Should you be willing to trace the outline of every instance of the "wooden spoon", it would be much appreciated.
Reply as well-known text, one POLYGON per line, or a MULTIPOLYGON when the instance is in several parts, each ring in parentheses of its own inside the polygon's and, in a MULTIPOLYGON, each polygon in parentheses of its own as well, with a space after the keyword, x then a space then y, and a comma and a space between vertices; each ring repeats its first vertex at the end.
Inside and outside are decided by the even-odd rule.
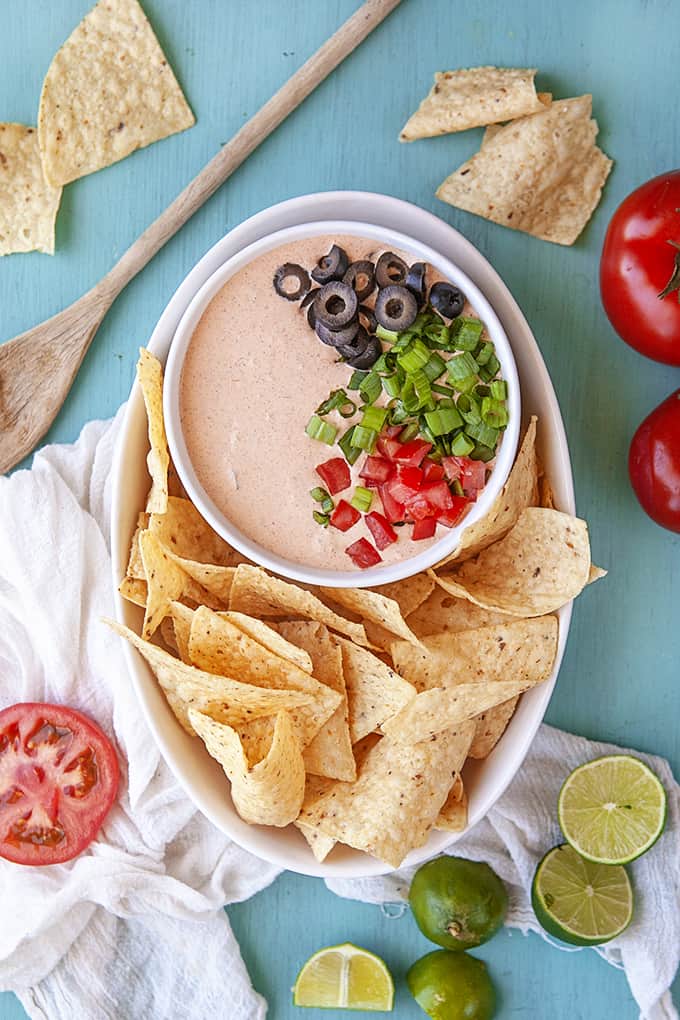
POLYGON ((49 429, 64 401, 86 352, 107 310, 124 287, 211 196, 232 173, 398 4, 401 0, 367 0, 335 33, 236 134, 125 253, 108 274, 81 298, 60 313, 0 346, 0 474, 8 471, 30 452, 49 429))

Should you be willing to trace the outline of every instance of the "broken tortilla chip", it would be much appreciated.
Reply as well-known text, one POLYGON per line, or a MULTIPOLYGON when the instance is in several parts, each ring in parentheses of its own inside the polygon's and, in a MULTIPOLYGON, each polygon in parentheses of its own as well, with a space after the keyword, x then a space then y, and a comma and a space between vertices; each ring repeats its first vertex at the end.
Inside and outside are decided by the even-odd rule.
POLYGON ((62 187, 49 185, 44 177, 38 144, 38 137, 35 128, 15 123, 0 123, 0 256, 35 251, 53 255, 55 246, 55 222, 61 199, 62 187))
POLYGON ((147 465, 152 481, 152 486, 147 498, 146 510, 150 513, 165 513, 168 506, 168 474, 169 456, 163 416, 163 371, 160 361, 145 348, 140 348, 137 366, 137 376, 142 392, 148 420, 148 433, 150 448, 147 458, 147 465))
POLYGON ((535 90, 534 80, 537 69, 484 67, 435 73, 435 82, 430 92, 407 122, 400 135, 400 141, 408 141, 460 131, 475 127, 506 121, 545 109, 535 90))
POLYGON ((305 774, 300 745, 288 714, 284 710, 277 714, 270 747, 265 757, 251 768, 245 755, 237 732, 231 727, 217 722, 203 713, 189 709, 190 722, 213 758, 219 762, 231 783, 232 800, 240 816, 249 823, 284 827, 296 819, 302 805, 305 785, 305 774))
POLYGON ((370 652, 342 638, 337 638, 342 651, 343 665, 349 708, 350 739, 353 745, 379 727, 384 721, 414 698, 416 689, 385 663, 370 652))
POLYGON ((572 245, 583 230, 600 200, 602 189, 613 164, 595 144, 598 123, 590 119, 592 96, 586 95, 577 98, 557 101, 540 112, 513 121, 489 138, 481 150, 448 177, 437 190, 436 196, 451 205, 513 229, 520 230, 542 239, 565 245, 572 245))
POLYGON ((38 135, 46 179, 54 186, 62 185, 117 162, 135 150, 192 126, 195 121, 169 64, 148 21, 137 0, 101 0, 83 19, 53 58, 42 87, 38 119, 38 135))
POLYGON ((300 617, 318 622, 364 646, 369 643, 363 625, 349 621, 331 610, 312 593, 268 574, 259 567, 243 564, 238 567, 232 588, 229 608, 234 611, 273 618, 290 617, 300 617))
POLYGON ((519 617, 531 617, 551 613, 577 596, 589 581, 591 561, 587 526, 585 521, 554 510, 532 507, 524 511, 515 525, 505 537, 479 554, 476 559, 467 561, 451 574, 437 575, 437 582, 454 597, 467 599, 484 608, 519 617))
POLYGON ((475 718, 475 734, 469 752, 470 757, 476 759, 484 759, 489 755, 504 732, 515 710, 519 697, 514 697, 493 707, 475 718))

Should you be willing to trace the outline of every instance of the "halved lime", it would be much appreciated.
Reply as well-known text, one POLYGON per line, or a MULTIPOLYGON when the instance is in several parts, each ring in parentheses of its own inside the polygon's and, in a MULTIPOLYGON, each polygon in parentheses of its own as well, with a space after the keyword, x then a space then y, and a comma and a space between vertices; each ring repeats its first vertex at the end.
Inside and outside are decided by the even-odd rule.
POLYGON ((624 867, 597 864, 583 858, 566 843, 549 850, 537 867, 532 885, 532 904, 539 922, 546 931, 565 942, 579 946, 596 945, 609 941, 623 932, 633 917, 633 894, 631 884, 624 867))
POLYGON ((345 943, 320 949, 306 961, 298 975, 293 991, 293 1001, 296 1006, 324 1008, 342 1008, 354 1010, 389 1011, 393 1010, 394 987, 391 975, 383 960, 366 950, 349 943, 345 943))
POLYGON ((593 862, 612 865, 629 863, 648 850, 658 839, 665 825, 667 807, 665 790, 656 775, 640 760, 628 755, 613 755, 596 759, 577 768, 567 778, 560 792, 558 803, 559 822, 567 842, 580 854, 593 862))

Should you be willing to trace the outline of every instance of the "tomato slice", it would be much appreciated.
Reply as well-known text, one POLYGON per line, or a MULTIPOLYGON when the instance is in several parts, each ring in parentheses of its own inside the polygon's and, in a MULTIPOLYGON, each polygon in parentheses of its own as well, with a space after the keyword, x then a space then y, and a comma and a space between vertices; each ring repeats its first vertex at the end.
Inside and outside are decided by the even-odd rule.
POLYGON ((383 550, 389 545, 397 541, 398 536, 385 516, 376 511, 372 511, 366 515, 365 520, 378 549, 383 550))
POLYGON ((436 514, 442 511, 450 510, 453 506, 453 498, 448 485, 445 481, 425 483, 421 488, 420 492, 428 502, 436 514))
POLYGON ((390 523, 402 522, 405 518, 405 506, 392 496, 388 488, 389 482, 379 486, 379 493, 385 516, 390 523))
POLYGON ((412 539, 415 541, 432 538, 435 533, 437 520, 433 517, 429 517, 420 520, 416 520, 413 526, 412 535, 412 539))
POLYGON ((348 488, 351 483, 351 478, 348 464, 342 456, 337 458, 332 458, 316 467, 316 471, 323 480, 330 495, 334 495, 348 488))
POLYGON ((414 521, 421 520, 428 517, 433 516, 433 506, 422 492, 413 492, 405 501, 404 505, 406 510, 407 516, 414 521))
POLYGON ((465 456, 453 456, 443 458, 442 463, 449 482, 460 481, 466 495, 475 494, 483 489, 486 483, 486 464, 480 460, 474 460, 465 456))
POLYGON ((393 460, 397 452, 402 448, 402 444, 396 438, 386 435, 384 431, 379 437, 377 443, 377 449, 382 456, 388 460, 393 460))
POLYGON ((393 470, 393 466, 387 459, 377 456, 368 456, 360 472, 360 477, 365 480, 375 481, 382 484, 389 478, 393 470))
POLYGON ((440 513, 437 519, 439 523, 449 528, 456 526, 462 518, 470 502, 465 496, 451 496, 453 505, 451 508, 440 513))
POLYGON ((364 569, 374 566, 382 561, 380 555, 371 543, 366 538, 362 538, 345 549, 346 553, 359 568, 364 569))
POLYGON ((350 529, 360 518, 361 514, 345 500, 341 499, 338 503, 330 518, 330 525, 344 532, 350 529))
POLYGON ((46 865, 66 862, 81 853, 94 839, 111 807, 118 789, 119 768, 115 750, 106 735, 86 716, 71 708, 49 704, 20 703, 0 711, 0 856, 22 865, 46 865))
POLYGON ((445 471, 443 465, 428 459, 423 463, 423 478, 425 482, 434 482, 443 480, 445 477, 445 471))
POLYGON ((394 455, 394 460, 401 465, 405 467, 419 467, 426 454, 432 449, 432 444, 422 440, 415 439, 403 444, 398 444, 399 448, 394 455))
POLYGON ((402 482, 411 489, 416 490, 420 488, 423 481, 423 472, 421 468, 417 467, 410 467, 400 467, 398 470, 399 477, 402 482))

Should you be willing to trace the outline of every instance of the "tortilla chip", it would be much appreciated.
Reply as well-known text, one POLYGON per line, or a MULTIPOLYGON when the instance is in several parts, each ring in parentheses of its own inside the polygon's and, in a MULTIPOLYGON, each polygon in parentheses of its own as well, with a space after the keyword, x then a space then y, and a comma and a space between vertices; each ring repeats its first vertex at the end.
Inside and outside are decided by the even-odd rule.
POLYGON ((79 24, 52 60, 42 87, 38 120, 38 134, 46 179, 53 185, 62 185, 117 162, 132 152, 193 125, 195 120, 152 29, 137 0, 101 0, 79 24))
POLYGON ((519 617, 531 617, 551 613, 577 596, 588 582, 591 563, 587 525, 585 521, 554 510, 532 507, 524 511, 517 523, 503 539, 481 552, 476 559, 464 562, 453 574, 437 575, 437 582, 453 596, 467 599, 484 608, 519 617))
POLYGON ((457 833, 461 832, 467 827, 468 809, 468 801, 460 773, 457 773, 453 784, 436 820, 435 829, 457 833))
POLYGON ((519 680, 537 683, 551 676, 557 650, 558 636, 558 622, 555 616, 549 615, 544 617, 511 620, 506 617, 503 623, 457 633, 443 633, 425 638, 421 647, 417 649, 403 641, 394 643, 392 652, 395 669, 419 691, 470 682, 485 681, 519 680))
POLYGON ((476 717, 489 709, 522 693, 533 684, 528 680, 506 681, 483 681, 463 683, 448 687, 438 687, 422 691, 411 702, 381 725, 382 732, 393 741, 410 745, 428 741, 433 737, 476 717))
POLYGON ((142 392, 148 420, 148 433, 150 448, 147 458, 147 465, 153 483, 147 499, 146 510, 150 513, 165 513, 168 506, 168 474, 169 456, 163 416, 163 371, 160 362, 145 348, 140 348, 140 355, 137 365, 137 376, 142 392))
POLYGON ((313 666, 313 674, 316 679, 340 695, 342 700, 331 717, 326 721, 309 745, 305 748, 303 756, 307 772, 320 776, 352 782, 356 777, 356 768, 350 737, 348 717, 348 706, 341 650, 324 625, 306 621, 280 623, 281 635, 310 654, 313 666))
POLYGON ((352 745, 376 729, 387 719, 414 698, 416 692, 414 687, 369 651, 341 638, 337 638, 342 651, 343 666, 349 709, 350 738, 352 745))
POLYGON ((519 697, 514 697, 493 707, 476 717, 474 721, 476 725, 475 734, 469 752, 469 757, 477 759, 485 759, 493 749, 504 732, 515 710, 519 697))
MULTIPOLYGON (((300 815, 294 823, 307 841, 316 860, 322 863, 335 845, 336 840, 323 834, 319 829, 302 821, 300 815)), ((301 812, 309 811, 318 799, 331 788, 333 784, 331 780, 317 776, 307 774, 306 783, 302 808, 301 812)))
POLYGON ((48 184, 44 176, 40 155, 37 132, 34 128, 15 123, 0 123, 0 256, 33 251, 53 254, 55 246, 55 223, 63 189, 48 184))
POLYGON ((305 775, 301 749, 288 713, 283 710, 277 714, 270 748, 266 756, 251 769, 244 753, 238 734, 232 727, 221 724, 194 709, 189 709, 190 721, 211 755, 220 763, 231 783, 232 800, 240 816, 248 823, 284 827, 296 819, 302 805, 305 785, 305 775))
POLYGON ((169 557, 184 573, 195 584, 185 583, 185 595, 195 601, 198 605, 204 604, 214 609, 223 609, 228 606, 230 597, 231 589, 236 568, 210 564, 206 564, 177 556, 170 551, 167 547, 163 547, 169 557))
POLYGON ((179 602, 173 602, 170 608, 170 617, 172 621, 175 641, 180 659, 187 664, 192 664, 189 652, 189 641, 194 611, 179 602))
POLYGON ((319 591, 322 596, 326 593, 329 598, 344 608, 357 615, 362 621, 367 621, 397 636, 418 645, 418 639, 410 630, 402 615, 399 603, 383 594, 371 589, 341 588, 324 588, 319 591))
POLYGON ((173 655, 179 656, 178 647, 175 635, 173 620, 170 616, 166 616, 162 620, 158 629, 164 645, 173 655))
MULTIPOLYGON (((496 123, 487 125, 484 131, 480 148, 482 148, 492 140, 494 136, 505 127, 507 123, 496 123)), ((551 92, 539 92, 536 97, 545 108, 551 105, 553 97, 551 92)))
POLYGON ((434 581, 425 571, 399 581, 378 586, 372 590, 398 602, 403 618, 407 617, 412 613, 428 598, 435 586, 434 581))
POLYGON ((184 571, 178 567, 152 533, 145 531, 139 535, 139 545, 147 586, 148 595, 142 637, 148 641, 153 635, 163 619, 169 613, 171 603, 177 600, 183 593, 186 577, 184 571))
POLYGON ((464 530, 459 544, 454 553, 438 564, 436 569, 442 569, 446 564, 471 558, 487 547, 500 539, 512 528, 519 518, 523 510, 530 506, 536 505, 538 492, 538 471, 536 455, 536 428, 537 418, 532 416, 515 462, 506 482, 489 511, 484 517, 464 530))
POLYGON ((607 576, 608 571, 591 563, 587 584, 591 584, 594 582, 607 576))
POLYGON ((148 593, 146 581, 139 579, 126 577, 120 583, 118 590, 122 597, 136 605, 145 608, 147 601, 148 593))
MULTIPOLYGON (((501 623, 508 619, 504 614, 483 609, 463 598, 456 598, 437 584, 429 598, 408 618, 409 625, 420 640, 430 635, 446 632, 453 633, 501 623)), ((432 571, 433 580, 437 575, 432 571)))
POLYGON ((573 244, 587 223, 600 199, 602 188, 613 164, 596 145, 597 123, 590 118, 592 96, 558 101, 541 112, 513 121, 495 134, 480 151, 446 179, 436 192, 438 198, 452 205, 513 229, 518 229, 545 240, 566 245, 573 244))
POLYGON ((552 509, 556 509, 554 494, 552 487, 545 473, 540 472, 538 482, 538 488, 537 505, 544 508, 552 509))
POLYGON ((219 722, 239 726, 252 719, 273 714, 283 709, 295 710, 309 702, 309 696, 301 691, 269 690, 204 671, 182 662, 155 645, 145 641, 132 631, 112 620, 104 618, 104 622, 133 645, 147 661, 164 691, 168 701, 179 722, 191 734, 195 733, 188 714, 189 707, 202 712, 219 722))
POLYGON ((183 559, 206 564, 233 567, 244 561, 243 557, 219 536, 207 523, 188 499, 169 496, 165 513, 151 513, 148 525, 149 529, 168 550, 183 559))
MULTIPOLYGON (((284 635, 258 619, 236 612, 227 612, 220 615, 271 652, 293 663, 309 675, 314 673, 312 658, 303 645, 298 643, 292 638, 287 639, 284 635)), ((322 682, 326 682, 322 677, 317 675, 317 679, 322 682)))
POLYGON ((303 747, 307 746, 343 700, 341 696, 315 679, 288 660, 279 657, 250 637, 228 620, 205 607, 199 607, 193 615, 189 643, 189 655, 194 665, 210 673, 238 677, 241 681, 268 689, 300 691, 309 697, 298 711, 291 710, 291 716, 303 747))
POLYGON ((432 740, 416 744, 400 744, 386 738, 379 741, 368 754, 354 783, 336 783, 308 809, 301 812, 299 822, 320 831, 327 836, 372 854, 395 868, 399 867, 409 852, 425 843, 451 788, 452 776, 462 768, 475 728, 471 722, 453 730, 449 730, 432 740))
POLYGON ((407 141, 461 131, 474 127, 506 121, 542 110, 544 106, 536 93, 534 82, 536 69, 484 67, 435 73, 435 82, 430 92, 402 129, 399 140, 407 141))
POLYGON ((127 577, 145 580, 145 575, 139 543, 139 538, 142 532, 148 528, 149 520, 149 514, 142 512, 138 515, 137 526, 131 542, 127 569, 126 572, 127 577))
POLYGON ((330 629, 345 635, 359 644, 366 645, 368 640, 363 626, 349 621, 334 612, 309 591, 270 575, 260 568, 242 564, 237 568, 230 600, 230 609, 252 615, 272 618, 299 617, 325 624, 330 629))

